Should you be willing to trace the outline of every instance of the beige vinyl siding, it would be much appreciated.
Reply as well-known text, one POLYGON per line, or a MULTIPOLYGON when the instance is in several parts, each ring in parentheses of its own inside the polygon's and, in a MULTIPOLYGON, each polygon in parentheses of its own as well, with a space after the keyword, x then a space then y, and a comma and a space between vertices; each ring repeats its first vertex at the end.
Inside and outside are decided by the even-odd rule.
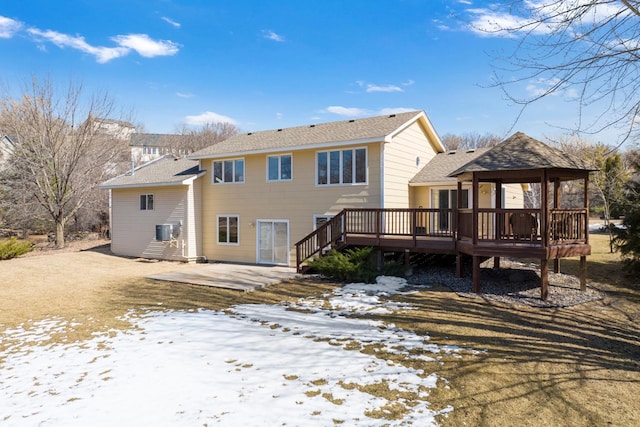
POLYGON ((252 263, 257 262, 257 232, 256 221, 261 220, 289 220, 290 265, 295 265, 295 243, 312 231, 314 215, 334 215, 346 208, 373 208, 380 207, 380 162, 379 143, 340 148, 355 148, 366 147, 368 160, 368 184, 331 185, 321 186, 316 185, 316 150, 303 150, 291 152, 293 176, 292 181, 266 182, 267 154, 245 156, 245 182, 234 184, 211 184, 211 160, 202 160, 202 168, 209 172, 202 178, 203 190, 203 206, 202 225, 204 254, 211 260, 252 263), (239 215, 239 245, 235 246, 217 244, 217 215, 239 215))
POLYGON ((394 137, 391 142, 384 144, 384 162, 383 169, 384 173, 383 208, 408 208, 410 202, 408 182, 436 155, 436 150, 427 137, 427 132, 418 120, 394 137))
POLYGON ((504 184, 503 186, 505 189, 505 196, 504 205, 506 209, 520 209, 524 207, 524 190, 522 184, 504 184))
POLYGON ((195 257, 197 249, 193 246, 191 237, 196 235, 195 227, 197 220, 191 209, 195 205, 189 196, 195 196, 193 189, 188 186, 173 186, 169 187, 161 187, 130 189, 112 189, 112 209, 113 213, 111 235, 112 240, 111 247, 114 254, 157 259, 188 260, 182 257, 183 244, 185 253, 195 257), (176 223, 183 220, 181 235, 173 244, 155 241, 155 228, 157 224, 176 223), (139 198, 140 194, 154 194, 154 210, 139 210, 139 198))

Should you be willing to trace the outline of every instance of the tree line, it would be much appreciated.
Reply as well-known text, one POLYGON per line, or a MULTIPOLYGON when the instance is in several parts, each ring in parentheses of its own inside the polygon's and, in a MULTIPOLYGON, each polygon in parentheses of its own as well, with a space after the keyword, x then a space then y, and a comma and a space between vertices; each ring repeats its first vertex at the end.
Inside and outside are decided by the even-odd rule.
MULTIPOLYGON (((18 100, 5 93, 0 99, 0 196, 0 227, 23 231, 25 237, 31 232, 53 232, 56 248, 63 248, 70 230, 85 231, 98 229, 108 223, 108 192, 99 190, 99 184, 110 178, 126 172, 130 168, 131 155, 128 140, 99 126, 104 119, 126 122, 125 117, 117 109, 112 98, 106 93, 86 93, 81 85, 72 82, 60 87, 49 79, 40 80, 34 77, 24 86, 22 95, 18 100)), ((183 138, 175 138, 168 147, 171 153, 185 155, 234 135, 238 132, 234 125, 227 123, 211 123, 196 129, 184 126, 179 131, 183 138)))

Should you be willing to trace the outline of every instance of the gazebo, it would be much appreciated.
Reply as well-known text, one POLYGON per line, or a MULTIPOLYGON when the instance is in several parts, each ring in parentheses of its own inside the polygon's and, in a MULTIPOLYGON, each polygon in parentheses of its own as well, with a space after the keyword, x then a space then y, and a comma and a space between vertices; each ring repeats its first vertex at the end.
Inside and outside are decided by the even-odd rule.
MULTIPOLYGON (((591 254, 588 231, 589 211, 588 184, 589 172, 596 170, 564 153, 522 133, 518 132, 480 156, 450 174, 458 180, 458 198, 462 195, 462 182, 472 182, 472 208, 457 210, 458 231, 456 240, 457 274, 462 277, 462 256, 472 256, 473 291, 480 292, 480 263, 484 258, 493 257, 495 269, 500 267, 500 257, 540 259, 541 299, 546 299, 548 295, 548 277, 549 261, 554 260, 554 271, 559 272, 561 258, 580 256, 580 285, 582 290, 586 290, 586 256, 591 254), (507 183, 520 183, 540 186, 539 202, 536 207, 520 209, 504 209, 502 185, 507 183), (562 208, 562 185, 568 181, 577 181, 582 184, 582 207, 562 208), (493 207, 489 209, 478 208, 480 183, 492 183, 495 191, 493 207)), ((462 205, 458 199, 458 206, 462 205)))

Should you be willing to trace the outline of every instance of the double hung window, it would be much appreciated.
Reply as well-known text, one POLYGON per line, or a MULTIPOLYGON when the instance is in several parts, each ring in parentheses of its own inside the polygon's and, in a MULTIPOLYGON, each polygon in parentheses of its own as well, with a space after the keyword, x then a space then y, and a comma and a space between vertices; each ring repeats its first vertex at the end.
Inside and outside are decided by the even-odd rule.
POLYGON ((363 184, 367 183, 367 152, 366 148, 359 148, 355 149, 350 149, 318 152, 316 165, 317 171, 317 185, 363 184))
POLYGON ((230 244, 235 245, 239 243, 239 217, 236 215, 217 215, 217 227, 218 233, 217 240, 218 244, 230 244))
POLYGON ((267 157, 267 181, 290 181, 292 178, 292 157, 291 153, 286 155, 270 156, 267 157))
POLYGON ((153 210, 154 208, 154 195, 152 194, 143 194, 139 196, 139 209, 142 210, 153 210))
POLYGON ((213 184, 230 183, 244 183, 244 159, 231 159, 233 160, 215 161, 213 163, 213 175, 212 179, 213 184))

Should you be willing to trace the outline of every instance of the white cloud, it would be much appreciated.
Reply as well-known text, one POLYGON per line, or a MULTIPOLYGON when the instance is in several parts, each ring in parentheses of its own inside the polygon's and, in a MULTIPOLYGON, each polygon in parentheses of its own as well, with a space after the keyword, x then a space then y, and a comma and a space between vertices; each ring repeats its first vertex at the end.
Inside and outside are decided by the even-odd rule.
POLYGON ((129 49, 125 47, 96 47, 88 44, 82 36, 71 36, 51 30, 43 31, 35 28, 31 28, 27 30, 31 35, 45 39, 61 48, 69 47, 94 56, 99 63, 105 63, 113 59, 128 55, 129 49))
POLYGON ((227 116, 223 115, 213 112, 208 111, 198 115, 194 115, 186 116, 184 120, 187 124, 192 125, 203 125, 209 123, 229 123, 237 126, 237 121, 227 116))
POLYGON ((266 39, 278 42, 283 42, 286 40, 283 36, 276 33, 271 30, 263 30, 262 33, 263 37, 266 39))
POLYGON ((411 86, 414 82, 413 80, 409 80, 399 85, 392 84, 382 85, 367 83, 364 81, 360 80, 355 82, 360 87, 364 88, 367 93, 383 92, 387 93, 398 92, 404 92, 404 89, 400 86, 411 86))
POLYGON ((0 16, 0 38, 4 38, 7 39, 12 37, 17 32, 22 28, 22 23, 13 19, 2 16, 0 16))
POLYGON ((573 31, 579 32, 576 27, 584 26, 591 29, 595 22, 600 22, 611 17, 630 12, 620 4, 596 4, 591 0, 579 0, 575 2, 559 2, 555 0, 527 0, 523 2, 524 6, 523 15, 518 15, 516 10, 501 8, 495 2, 487 8, 471 8, 466 11, 474 16, 468 26, 472 32, 482 36, 505 37, 517 37, 519 33, 542 35, 551 33, 568 22, 572 23, 573 31), (590 12, 579 17, 575 12, 581 7, 589 8, 590 12))
MULTIPOLYGON (((116 43, 115 47, 95 46, 88 43, 83 36, 77 35, 73 36, 52 30, 41 30, 37 28, 30 28, 26 31, 36 39, 50 42, 61 48, 72 48, 91 55, 95 57, 98 63, 105 63, 110 61, 127 55, 132 51, 136 51, 139 55, 149 58, 159 56, 170 56, 176 54, 179 49, 179 45, 171 41, 165 40, 154 40, 145 34, 132 34, 115 36, 110 39, 116 43)), ((8 34, 8 25, 3 26, 3 22, 0 18, 0 37, 3 33, 8 34)))
POLYGON ((330 106, 325 109, 326 112, 339 115, 346 116, 363 116, 368 114, 368 111, 364 109, 351 107, 335 106, 330 106))
POLYGON ((380 115, 385 115, 398 114, 402 113, 415 111, 419 109, 414 108, 398 107, 386 107, 388 108, 383 108, 378 111, 379 116, 380 115))
POLYGON ((181 98, 193 98, 195 95, 191 93, 176 92, 176 96, 180 97, 181 98))
POLYGON ((398 86, 394 85, 386 85, 382 86, 373 84, 368 84, 366 90, 367 93, 380 92, 384 92, 388 93, 395 92, 404 92, 404 90, 398 86))
POLYGON ((145 34, 130 34, 128 35, 121 35, 113 37, 112 38, 117 44, 123 47, 134 50, 143 57, 149 58, 159 56, 171 56, 177 53, 179 49, 176 43, 166 40, 154 40, 145 34))
POLYGON ((180 28, 181 26, 181 24, 175 21, 170 18, 162 16, 161 19, 171 25, 176 28, 180 28))

